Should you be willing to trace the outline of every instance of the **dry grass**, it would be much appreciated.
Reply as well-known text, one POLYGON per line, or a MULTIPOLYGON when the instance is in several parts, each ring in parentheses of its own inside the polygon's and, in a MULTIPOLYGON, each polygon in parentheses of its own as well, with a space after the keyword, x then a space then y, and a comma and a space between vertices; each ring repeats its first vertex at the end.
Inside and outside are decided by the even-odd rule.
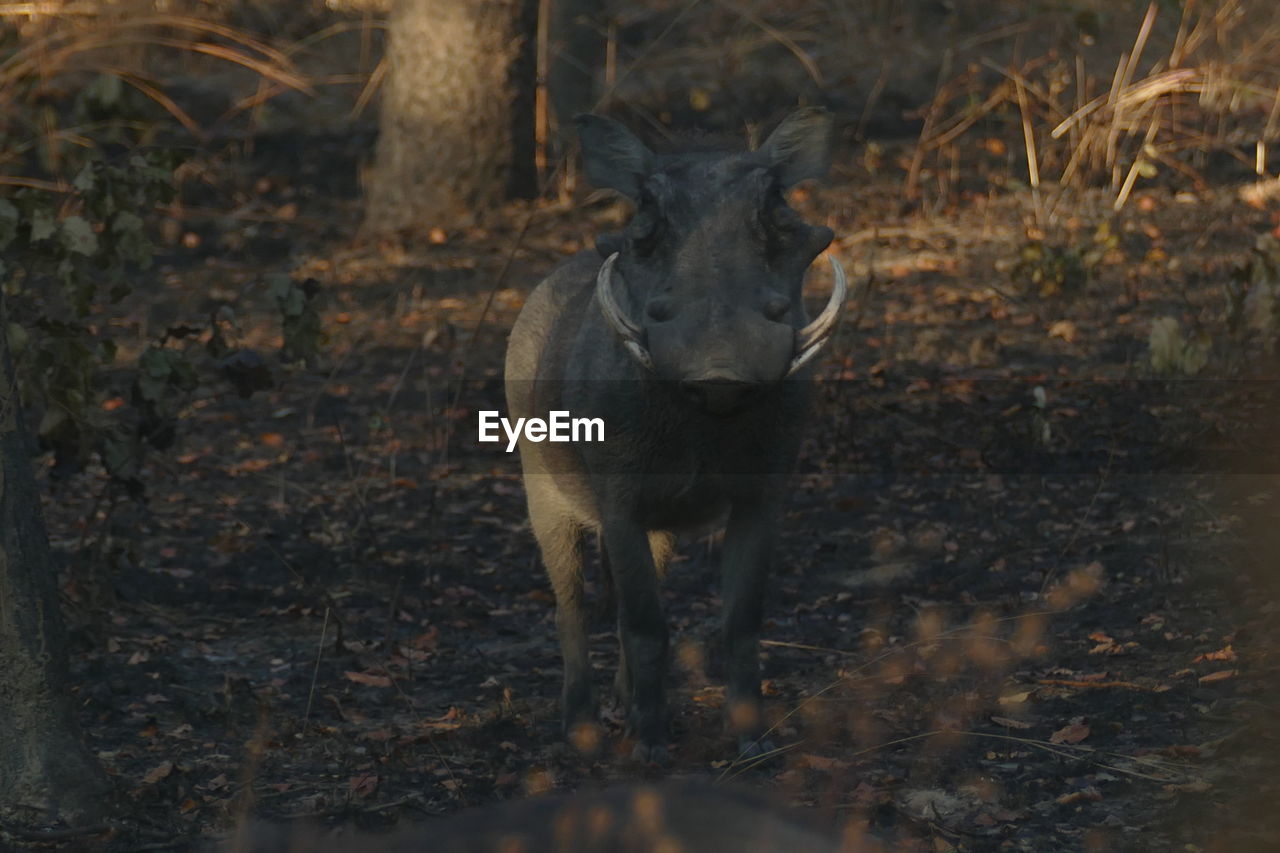
POLYGON ((985 123, 1011 113, 1022 125, 1028 184, 1035 188, 1048 179, 1060 187, 1108 185, 1114 190, 1114 208, 1123 207, 1140 178, 1155 176, 1162 168, 1201 188, 1210 182, 1204 170, 1214 154, 1225 154, 1261 176, 1268 174, 1267 152, 1280 132, 1280 8, 1255 0, 1233 0, 1212 4, 1188 0, 1170 39, 1156 53, 1153 35, 1165 12, 1153 1, 1142 14, 1130 45, 1105 66, 1102 59, 1087 60, 1084 52, 1054 52, 1002 66, 987 60, 940 85, 931 105, 906 190, 916 192, 921 166, 930 155, 944 163, 952 146, 985 123), (998 83, 986 85, 992 71, 999 73, 998 83))
MULTIPOLYGON (((118 2, 0 2, 0 117, 0 171, 24 160, 34 147, 41 149, 42 159, 55 179, 61 179, 59 166, 66 146, 93 147, 95 126, 59 124, 66 117, 57 109, 39 109, 35 104, 66 105, 76 92, 100 77, 114 78, 157 104, 193 137, 202 138, 206 130, 167 89, 165 81, 153 69, 162 66, 161 53, 195 62, 203 60, 241 70, 257 89, 236 101, 217 123, 260 106, 264 101, 284 91, 314 92, 313 83, 296 68, 292 55, 297 48, 279 48, 265 38, 242 28, 183 11, 156 11, 160 4, 138 0, 118 2)), ((134 127, 140 138, 148 129, 134 127)))

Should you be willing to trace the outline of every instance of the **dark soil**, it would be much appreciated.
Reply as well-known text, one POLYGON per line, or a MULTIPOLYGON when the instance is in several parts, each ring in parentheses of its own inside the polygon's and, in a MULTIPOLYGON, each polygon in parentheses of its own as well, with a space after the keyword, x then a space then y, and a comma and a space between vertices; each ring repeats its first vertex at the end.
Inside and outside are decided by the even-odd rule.
MULTIPOLYGON (((1137 194, 1111 224, 1122 239, 1078 292, 1044 297, 1011 274, 1032 218, 1028 195, 981 191, 903 210, 898 169, 872 176, 853 166, 797 204, 836 227, 850 273, 876 276, 824 361, 768 602, 763 661, 778 758, 760 766, 738 761, 721 725, 717 645, 717 538, 686 542, 664 590, 676 651, 672 767, 659 771, 630 765, 616 715, 606 714, 608 743, 592 758, 561 745, 552 598, 529 531, 515 456, 475 441, 476 411, 502 408, 500 368, 506 334, 527 292, 552 265, 616 224, 620 210, 598 203, 571 210, 512 208, 477 230, 370 245, 357 239, 354 170, 366 140, 323 138, 221 160, 203 209, 234 200, 240 218, 189 219, 128 317, 142 343, 168 325, 232 304, 245 342, 269 353, 280 337, 261 279, 277 271, 320 281, 331 344, 322 364, 273 367, 279 387, 244 401, 212 375, 185 412, 177 448, 151 458, 145 505, 111 497, 101 471, 48 483, 47 519, 75 617, 75 673, 90 743, 119 783, 132 816, 100 841, 105 850, 179 848, 251 817, 312 819, 373 830, 508 799, 660 776, 737 781, 908 850, 1275 849, 1275 741, 1277 588, 1267 538, 1276 509, 1273 368, 1253 347, 1215 332, 1214 359, 1197 382, 1156 378, 1147 365, 1147 333, 1157 316, 1216 329, 1224 280, 1274 218, 1223 192, 1176 198, 1160 188, 1137 194)), ((1073 198, 1045 241, 1087 248, 1111 197, 1073 198)), ((601 617, 594 640, 602 693, 617 659, 611 625, 601 617)), ((829 284, 822 270, 812 276, 815 301, 829 284)))

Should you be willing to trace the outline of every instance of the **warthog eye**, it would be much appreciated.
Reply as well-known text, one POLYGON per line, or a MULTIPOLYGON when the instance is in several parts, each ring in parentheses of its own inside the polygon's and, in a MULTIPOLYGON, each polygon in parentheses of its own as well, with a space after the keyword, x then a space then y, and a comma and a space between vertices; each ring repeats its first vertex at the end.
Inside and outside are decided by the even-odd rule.
POLYGON ((798 213, 787 205, 780 192, 775 188, 773 195, 765 209, 762 220, 769 253, 774 257, 792 252, 801 241, 806 224, 798 213))
POLYGON ((667 298, 659 297, 649 301, 646 311, 649 317, 656 322, 664 322, 672 318, 675 312, 673 303, 667 298))
POLYGON ((763 308, 763 312, 767 318, 773 321, 778 321, 787 313, 791 306, 791 301, 786 297, 779 294, 770 297, 765 303, 763 308))
POLYGON ((661 218, 655 213, 651 211, 641 210, 632 220, 629 230, 633 243, 638 251, 644 254, 651 252, 661 237, 662 227, 661 218))

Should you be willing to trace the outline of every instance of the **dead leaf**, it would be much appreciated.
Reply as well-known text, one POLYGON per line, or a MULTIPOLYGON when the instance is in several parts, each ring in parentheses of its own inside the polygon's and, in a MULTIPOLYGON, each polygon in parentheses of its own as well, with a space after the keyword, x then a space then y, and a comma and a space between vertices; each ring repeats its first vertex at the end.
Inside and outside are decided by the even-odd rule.
POLYGON ((967 803, 964 799, 940 789, 918 789, 905 792, 901 799, 904 810, 913 816, 922 819, 942 819, 958 813, 966 809, 967 803))
POLYGON ((1090 729, 1087 725, 1080 723, 1074 723, 1066 726, 1053 733, 1050 737, 1050 742, 1056 744, 1076 744, 1087 738, 1090 733, 1090 729))
POLYGON ((392 681, 388 676, 350 671, 346 671, 344 674, 346 678, 352 681, 366 686, 386 688, 392 686, 392 681))
POLYGON ((1162 788, 1168 792, 1201 793, 1209 790, 1213 787, 1211 783, 1205 780, 1196 780, 1190 782, 1166 785, 1162 788))
POLYGON ((829 772, 846 769, 849 765, 848 762, 833 758, 811 754, 803 754, 802 759, 803 763, 810 769, 825 772, 829 772))
POLYGON ((426 631, 419 634, 410 641, 410 647, 421 651, 433 651, 437 648, 439 641, 439 631, 438 627, 433 625, 426 631))
POLYGON ((349 789, 350 793, 359 798, 364 798, 371 795, 376 791, 379 780, 379 776, 372 774, 361 774, 363 775, 353 776, 349 781, 349 789))
POLYGON ((171 775, 174 769, 174 763, 171 761, 165 761, 148 771, 143 778, 143 783, 153 785, 165 778, 171 775))
POLYGON ((1198 655, 1193 661, 1193 663, 1199 663, 1205 661, 1235 661, 1237 658, 1232 646, 1229 644, 1219 650, 1198 655))
POLYGON ((1074 803, 1083 801, 1088 802, 1094 802, 1103 800, 1101 793, 1096 787, 1089 786, 1077 791, 1065 794, 1057 798, 1056 802, 1060 805, 1068 805, 1074 803))
POLYGON ((1032 724, 1027 722, 1001 716, 990 716, 991 722, 1006 728, 1023 730, 1032 728, 1032 724))
POLYGON ((1237 670, 1232 669, 1228 670, 1221 670, 1201 676, 1197 681, 1201 684, 1210 684, 1219 682, 1234 678, 1237 674, 1237 670))
POLYGON ((1060 320, 1051 324, 1048 330, 1048 337, 1061 339, 1066 342, 1071 343, 1075 341, 1077 336, 1078 331, 1076 325, 1071 320, 1060 320))

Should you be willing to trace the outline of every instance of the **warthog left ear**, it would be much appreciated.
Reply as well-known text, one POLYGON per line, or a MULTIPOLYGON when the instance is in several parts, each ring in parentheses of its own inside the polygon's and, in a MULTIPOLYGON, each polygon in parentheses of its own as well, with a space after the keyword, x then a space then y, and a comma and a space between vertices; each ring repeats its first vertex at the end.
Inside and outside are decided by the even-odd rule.
POLYGON ((797 111, 789 116, 777 127, 760 148, 761 153, 784 187, 789 187, 803 180, 825 176, 830 166, 833 131, 833 124, 830 114, 822 107, 809 107, 797 111))
POLYGON ((575 117, 588 180, 595 187, 615 189, 636 202, 640 196, 642 183, 652 170, 653 153, 623 125, 611 119, 591 114, 581 114, 575 117))

